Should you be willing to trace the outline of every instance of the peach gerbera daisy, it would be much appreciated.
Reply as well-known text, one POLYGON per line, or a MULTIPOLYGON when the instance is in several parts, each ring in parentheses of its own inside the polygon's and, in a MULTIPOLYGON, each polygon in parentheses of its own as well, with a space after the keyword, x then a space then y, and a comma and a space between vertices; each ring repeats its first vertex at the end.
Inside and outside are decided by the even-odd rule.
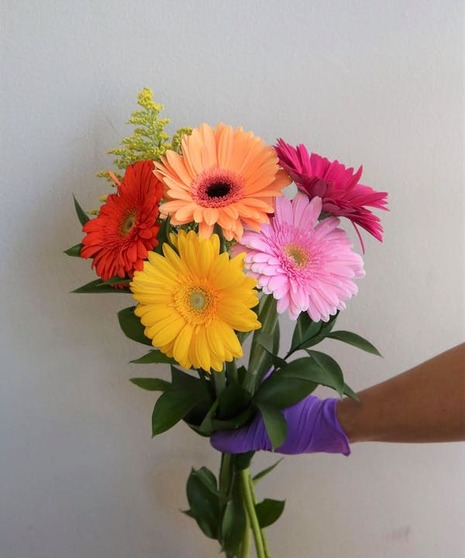
POLYGON ((273 200, 280 195, 282 188, 290 183, 289 177, 280 169, 276 152, 251 132, 246 132, 242 129, 220 124, 214 129, 205 123, 193 131, 190 136, 184 136, 182 140, 182 155, 169 150, 159 163, 155 163, 155 174, 166 184, 166 196, 168 200, 160 209, 161 213, 171 216, 171 222, 175 225, 186 224, 193 221, 199 224, 199 235, 207 239, 212 233, 215 224, 220 225, 227 240, 240 240, 244 227, 259 231, 260 223, 269 223, 268 214, 273 213, 273 200))

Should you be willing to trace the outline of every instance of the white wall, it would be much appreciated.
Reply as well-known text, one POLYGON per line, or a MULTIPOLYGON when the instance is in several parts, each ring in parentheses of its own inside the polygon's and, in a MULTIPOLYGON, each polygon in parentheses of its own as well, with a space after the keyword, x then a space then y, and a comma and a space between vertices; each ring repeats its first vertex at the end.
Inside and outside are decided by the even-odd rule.
MULTIPOLYGON (((74 191, 85 207, 93 207, 107 186, 93 175, 112 162, 105 152, 131 131, 123 123, 135 106, 136 92, 146 84, 155 90, 174 126, 223 121, 251 129, 271 143, 278 135, 351 165, 365 164, 364 182, 389 193, 391 213, 383 215, 386 233, 384 245, 367 239, 366 276, 340 324, 369 337, 384 353, 383 360, 335 345, 327 346, 343 365, 349 382, 357 390, 400 372, 464 340, 463 65, 463 2, 453 0, 279 1, 42 0, 3 0, 1 7, 1 152, 0 227, 2 333, 0 340, 0 557, 5 558, 179 558, 216 557, 217 550, 179 510, 185 508, 184 483, 191 466, 216 465, 216 457, 206 441, 195 437, 184 425, 152 441, 149 434, 153 396, 132 386, 127 378, 146 372, 125 363, 144 352, 120 334, 115 313, 128 302, 123 295, 100 297, 67 294, 73 288, 94 278, 87 262, 66 258, 61 251, 80 240, 79 226, 73 212, 71 195, 74 191)), ((261 496, 289 498, 284 516, 268 533, 275 557, 364 558, 429 558, 465 556, 463 525, 465 510, 465 444, 414 446, 367 444, 354 447, 351 458, 323 455, 288 458, 260 489, 261 496)), ((272 463, 272 454, 259 457, 256 465, 272 463)))

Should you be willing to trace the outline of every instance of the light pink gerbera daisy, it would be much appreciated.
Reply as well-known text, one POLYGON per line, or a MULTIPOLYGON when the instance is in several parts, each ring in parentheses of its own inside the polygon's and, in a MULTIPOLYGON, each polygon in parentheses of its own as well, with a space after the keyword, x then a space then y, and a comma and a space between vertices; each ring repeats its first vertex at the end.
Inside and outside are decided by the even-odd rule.
POLYGON ((365 229, 377 239, 382 242, 382 228, 379 217, 373 214, 367 207, 371 207, 387 211, 387 193, 374 191, 371 187, 359 184, 362 173, 362 166, 355 173, 353 168, 347 168, 337 161, 331 161, 314 153, 309 154, 305 146, 301 145, 294 147, 279 138, 275 149, 280 163, 293 180, 299 189, 311 198, 318 196, 322 198, 322 211, 332 215, 345 217, 351 220, 363 246, 363 242, 356 225, 365 229))
POLYGON ((248 274, 256 279, 265 294, 272 294, 277 301, 277 309, 279 313, 288 312, 291 319, 295 320, 305 310, 314 321, 328 321, 329 317, 345 307, 345 302, 357 293, 358 289, 353 280, 364 276, 363 261, 360 255, 352 251, 352 246, 345 232, 338 227, 339 218, 330 217, 318 222, 322 207, 321 197, 316 197, 311 200, 304 194, 299 193, 292 201, 284 197, 275 200, 275 214, 270 223, 262 225, 260 232, 245 231, 240 244, 236 244, 233 249, 235 254, 246 250, 245 266, 248 274))

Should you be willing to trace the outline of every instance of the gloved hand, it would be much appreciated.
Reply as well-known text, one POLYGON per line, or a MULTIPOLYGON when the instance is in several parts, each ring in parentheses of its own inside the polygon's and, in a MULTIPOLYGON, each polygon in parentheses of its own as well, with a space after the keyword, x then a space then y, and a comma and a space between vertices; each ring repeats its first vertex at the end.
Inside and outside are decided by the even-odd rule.
MULTIPOLYGON (((339 399, 323 399, 310 395, 298 403, 282 411, 288 426, 288 433, 285 441, 276 451, 283 454, 294 454, 320 452, 350 454, 349 441, 336 416, 336 404, 339 399)), ((259 450, 271 450, 271 443, 265 428, 261 415, 258 413, 249 425, 235 431, 213 433, 211 437, 211 445, 216 449, 224 453, 242 453, 259 450)))

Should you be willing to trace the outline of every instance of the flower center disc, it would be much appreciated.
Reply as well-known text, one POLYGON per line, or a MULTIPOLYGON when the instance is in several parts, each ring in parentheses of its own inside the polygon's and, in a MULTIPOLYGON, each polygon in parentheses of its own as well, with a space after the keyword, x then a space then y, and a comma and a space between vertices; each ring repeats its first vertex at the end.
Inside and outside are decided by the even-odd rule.
POLYGON ((302 268, 307 264, 308 260, 308 255, 306 251, 299 247, 294 245, 291 245, 286 248, 286 254, 296 263, 297 267, 302 268))
POLYGON ((196 311, 202 311, 205 307, 207 303, 207 299, 204 292, 200 291, 194 291, 190 294, 189 298, 189 302, 192 308, 196 311))
POLYGON ((135 224, 136 218, 137 217, 133 214, 129 214, 124 221, 121 226, 121 232, 123 235, 127 235, 133 228, 135 224))
POLYGON ((181 316, 190 324, 194 326, 208 324, 215 317, 217 296, 214 291, 207 286, 192 284, 183 285, 174 292, 174 306, 181 316))
POLYGON ((206 191, 207 196, 211 198, 221 198, 229 194, 231 188, 231 184, 224 182, 218 182, 210 184, 207 188, 206 191))
POLYGON ((214 208, 227 206, 241 199, 245 184, 245 179, 239 174, 231 170, 214 167, 201 172, 193 181, 191 187, 192 196, 194 201, 200 206, 214 208))

